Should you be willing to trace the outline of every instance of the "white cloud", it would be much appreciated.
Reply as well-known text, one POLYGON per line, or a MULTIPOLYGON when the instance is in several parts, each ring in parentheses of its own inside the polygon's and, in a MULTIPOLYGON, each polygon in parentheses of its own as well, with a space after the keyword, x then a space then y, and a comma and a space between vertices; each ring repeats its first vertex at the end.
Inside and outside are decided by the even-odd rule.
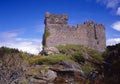
POLYGON ((120 43, 120 38, 111 38, 113 39, 108 39, 106 42, 107 46, 110 45, 114 45, 120 43))
POLYGON ((38 54, 42 48, 41 39, 32 39, 28 38, 30 39, 18 38, 14 38, 16 39, 12 39, 8 41, 8 40, 0 43, 0 46, 4 46, 12 48, 17 48, 19 50, 33 54, 38 54), (11 42, 11 40, 12 40, 12 41, 11 42))
POLYGON ((120 15, 120 7, 118 7, 117 11, 117 15, 120 15))
POLYGON ((0 32, 0 38, 4 38, 7 39, 16 37, 22 33, 24 31, 20 29, 16 29, 14 30, 8 31, 0 32))
POLYGON ((118 37, 120 37, 120 34, 113 34, 113 36, 118 37))
POLYGON ((116 30, 119 31, 120 31, 120 21, 116 21, 118 22, 113 23, 111 27, 116 30))
POLYGON ((18 34, 19 33, 11 32, 1 32, 0 34, 0 38, 12 38, 17 36, 18 34))
POLYGON ((120 0, 96 0, 96 1, 101 3, 105 5, 106 5, 107 8, 114 8, 118 6, 120 2, 120 0))
POLYGON ((18 38, 18 37, 21 33, 21 31, 20 31, 12 30, 14 31, 10 31, 0 32, 0 47, 3 46, 9 47, 12 48, 16 48, 22 51, 27 52, 33 54, 38 54, 42 48, 42 43, 41 42, 42 40, 38 38, 37 39, 33 38, 35 39, 31 38, 18 38))

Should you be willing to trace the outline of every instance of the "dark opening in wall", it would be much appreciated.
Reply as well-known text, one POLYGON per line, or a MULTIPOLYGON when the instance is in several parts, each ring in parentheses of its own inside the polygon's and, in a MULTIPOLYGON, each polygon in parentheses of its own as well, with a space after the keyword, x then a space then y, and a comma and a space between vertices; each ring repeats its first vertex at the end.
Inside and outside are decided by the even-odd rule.
POLYGON ((99 41, 97 41, 97 44, 99 44, 99 41))

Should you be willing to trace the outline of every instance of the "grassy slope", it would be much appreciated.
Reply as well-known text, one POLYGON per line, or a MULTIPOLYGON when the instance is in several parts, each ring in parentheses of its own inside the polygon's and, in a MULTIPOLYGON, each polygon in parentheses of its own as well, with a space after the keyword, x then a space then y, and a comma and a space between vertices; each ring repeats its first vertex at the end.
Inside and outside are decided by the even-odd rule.
POLYGON ((86 53, 87 53, 93 58, 95 62, 101 62, 103 60, 102 55, 102 54, 98 52, 88 48, 82 46, 76 45, 66 45, 64 46, 58 46, 57 48, 59 49, 60 53, 60 54, 51 55, 45 56, 32 56, 26 59, 28 60, 25 60, 29 62, 26 62, 30 65, 34 65, 38 64, 43 65, 43 64, 45 65, 49 65, 56 64, 62 61, 72 62, 76 62, 79 63, 86 75, 93 69, 97 66, 93 66, 95 65, 87 60, 86 59, 84 55, 86 53))
MULTIPOLYGON (((96 65, 95 65, 89 61, 85 59, 85 53, 89 54, 89 56, 90 56, 94 59, 93 61, 101 63, 104 60, 102 59, 107 59, 110 55, 113 55, 118 56, 120 53, 120 43, 119 45, 108 47, 106 52, 105 52, 102 57, 102 54, 98 52, 82 46, 76 45, 72 45, 60 46, 56 47, 59 49, 60 53, 60 54, 51 55, 47 56, 39 56, 41 55, 36 56, 28 54, 29 53, 20 52, 16 49, 12 49, 4 47, 0 48, 0 63, 2 67, 5 66, 9 66, 9 63, 19 64, 19 60, 21 64, 22 65, 27 66, 31 67, 30 66, 39 64, 46 65, 45 68, 38 68, 32 69, 26 72, 28 74, 32 74, 37 75, 38 72, 42 69, 46 69, 49 65, 58 63, 62 61, 75 62, 79 63, 79 64, 87 76, 89 73, 89 72, 95 68, 96 68, 96 65), (114 54, 110 53, 112 52, 114 51, 118 52, 114 54), (14 60, 13 62, 12 60, 13 57, 13 61, 14 60), (16 62, 16 63, 14 63, 14 62, 15 61, 16 62), (18 61, 16 61, 15 60, 16 59, 16 60, 18 61), (103 57, 104 55, 104 58, 103 57)), ((109 81, 111 81, 111 84, 115 81, 112 79, 115 79, 120 76, 119 75, 118 73, 114 73, 114 70, 119 70, 119 65, 120 59, 115 60, 117 61, 113 60, 113 64, 112 62, 111 67, 113 71, 113 74, 112 72, 110 77, 109 78, 109 73, 106 72, 105 77, 106 77, 106 81, 104 82, 109 83, 109 81)), ((117 83, 119 81, 118 79, 117 83)), ((15 68, 14 66, 13 68, 15 68)))
POLYGON ((37 56, 31 55, 26 53, 20 52, 14 49, 5 48, 1 48, 1 51, 5 53, 16 53, 16 52, 20 54, 20 56, 23 60, 22 64, 26 66, 36 65, 40 64, 38 65, 49 65, 56 64, 62 61, 72 62, 76 62, 79 63, 86 75, 87 74, 91 71, 91 70, 95 68, 94 64, 86 60, 85 55, 84 57, 85 53, 88 53, 90 57, 91 56, 95 61, 100 62, 103 60, 103 59, 101 55, 102 54, 98 52, 82 46, 76 45, 66 45, 64 46, 58 46, 57 48, 59 49, 60 53, 60 54, 51 55, 47 56, 40 56, 42 55, 37 56))

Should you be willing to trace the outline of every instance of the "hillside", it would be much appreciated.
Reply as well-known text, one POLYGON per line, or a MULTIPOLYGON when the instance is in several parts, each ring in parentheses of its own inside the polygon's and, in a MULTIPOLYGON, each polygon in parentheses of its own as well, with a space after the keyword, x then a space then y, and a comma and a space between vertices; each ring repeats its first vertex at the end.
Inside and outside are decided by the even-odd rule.
POLYGON ((102 53, 95 51, 86 47, 81 46, 77 45, 70 45, 58 46, 57 48, 59 52, 60 53, 56 53, 45 56, 41 55, 35 56, 27 53, 21 52, 16 49, 10 49, 5 47, 1 47, 0 50, 0 84, 118 84, 120 81, 119 82, 120 75, 119 71, 120 71, 119 65, 120 61, 120 44, 118 44, 114 46, 108 46, 106 50, 106 52, 102 53))
POLYGON ((104 70, 103 68, 104 72, 104 76, 105 75, 104 79, 105 81, 104 80, 105 84, 119 84, 120 82, 120 43, 118 44, 117 44, 113 46, 108 46, 106 52, 105 54, 104 52, 104 61, 105 61, 102 65, 104 66, 104 70))

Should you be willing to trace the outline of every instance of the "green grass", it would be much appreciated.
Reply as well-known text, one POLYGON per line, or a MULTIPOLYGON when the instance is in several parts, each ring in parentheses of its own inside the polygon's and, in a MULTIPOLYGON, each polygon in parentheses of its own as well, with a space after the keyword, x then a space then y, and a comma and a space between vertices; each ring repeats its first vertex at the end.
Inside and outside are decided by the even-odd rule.
POLYGON ((69 44, 65 45, 61 45, 56 47, 61 51, 63 51, 64 54, 64 52, 75 51, 79 51, 83 50, 84 47, 83 47, 79 45, 76 45, 69 44))
POLYGON ((30 56, 28 60, 30 65, 32 65, 39 64, 39 60, 41 60, 42 56, 32 56, 31 58, 30 56))
POLYGON ((57 47, 62 54, 66 54, 68 56, 76 62, 80 63, 83 62, 84 64, 85 60, 83 53, 84 54, 85 47, 78 45, 73 45, 67 44, 69 45, 62 45, 57 47))
POLYGON ((81 67, 85 74, 86 75, 87 75, 92 71, 93 67, 89 65, 82 65, 81 67))
POLYGON ((85 59, 82 53, 76 52, 72 54, 73 59, 77 62, 80 63, 82 62, 83 64, 85 61, 85 59))
POLYGON ((102 53, 95 51, 91 49, 87 49, 89 55, 96 60, 100 62, 104 61, 103 60, 103 58, 102 53))
POLYGON ((43 56, 31 57, 29 60, 30 64, 34 65, 37 64, 46 64, 47 65, 54 64, 58 63, 62 61, 74 62, 74 61, 65 55, 61 54, 57 54, 55 55, 43 56))
POLYGON ((78 60, 80 55, 81 58, 80 59, 84 60, 84 53, 88 53, 91 57, 100 62, 104 59, 103 58, 102 53, 99 52, 91 49, 90 48, 78 45, 60 45, 62 46, 57 46, 57 47, 62 54, 67 54, 65 55, 71 56, 71 55, 76 58, 77 56, 78 60), (73 55, 76 54, 75 56, 73 55))
POLYGON ((30 69, 25 72, 28 76, 29 75, 40 76, 42 74, 40 73, 41 71, 42 70, 48 71, 48 66, 43 65, 45 66, 34 68, 30 69))

